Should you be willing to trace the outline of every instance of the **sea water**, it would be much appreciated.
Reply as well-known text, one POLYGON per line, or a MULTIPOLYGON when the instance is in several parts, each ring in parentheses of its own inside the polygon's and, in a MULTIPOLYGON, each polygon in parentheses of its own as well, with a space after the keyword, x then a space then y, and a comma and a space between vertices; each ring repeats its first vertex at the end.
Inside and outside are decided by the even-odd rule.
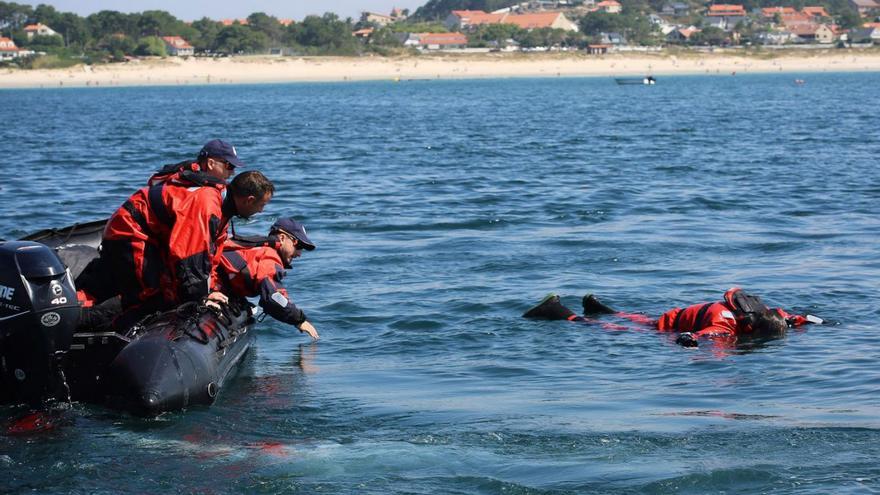
MULTIPOLYGON (((787 493, 877 493, 880 489, 880 338, 877 332, 880 216, 878 73, 662 77, 656 86, 618 86, 610 78, 574 78, 0 91, 0 238, 12 239, 40 229, 107 217, 159 166, 193 157, 203 143, 217 137, 233 142, 249 169, 262 170, 278 187, 265 213, 235 225, 239 233, 264 233, 279 214, 303 220, 318 249, 296 260, 284 283, 321 334, 319 343, 269 318, 258 325, 256 345, 214 405, 144 420, 77 402, 55 413, 55 429, 29 436, 0 436, 0 491, 12 493, 787 493), (705 344, 693 351, 676 346, 671 337, 609 317, 618 327, 524 320, 520 315, 551 291, 578 312, 582 295, 592 293, 616 308, 656 315, 672 307, 716 300, 731 286, 742 286, 776 306, 817 314, 837 324, 804 327, 779 340, 731 349, 705 344)), ((24 412, 22 408, 5 407, 4 421, 24 412)))

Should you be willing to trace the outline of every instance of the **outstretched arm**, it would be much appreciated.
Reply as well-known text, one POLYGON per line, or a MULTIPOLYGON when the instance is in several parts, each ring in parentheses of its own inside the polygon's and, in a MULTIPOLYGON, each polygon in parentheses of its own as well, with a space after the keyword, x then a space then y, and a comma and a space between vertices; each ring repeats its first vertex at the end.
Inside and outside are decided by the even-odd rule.
POLYGON ((260 305, 269 315, 278 320, 296 326, 301 332, 309 334, 316 341, 319 337, 317 331, 307 319, 305 313, 296 306, 290 299, 286 290, 280 283, 284 271, 279 267, 275 267, 275 275, 265 277, 259 282, 260 288, 260 305))

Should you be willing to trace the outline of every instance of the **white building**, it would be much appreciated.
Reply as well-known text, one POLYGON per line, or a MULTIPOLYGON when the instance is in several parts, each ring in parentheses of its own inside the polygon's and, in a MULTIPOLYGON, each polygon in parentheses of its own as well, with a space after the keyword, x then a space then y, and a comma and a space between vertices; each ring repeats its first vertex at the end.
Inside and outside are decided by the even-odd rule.
POLYGON ((25 26, 24 30, 29 40, 36 36, 58 36, 59 34, 46 25, 39 23, 25 26))

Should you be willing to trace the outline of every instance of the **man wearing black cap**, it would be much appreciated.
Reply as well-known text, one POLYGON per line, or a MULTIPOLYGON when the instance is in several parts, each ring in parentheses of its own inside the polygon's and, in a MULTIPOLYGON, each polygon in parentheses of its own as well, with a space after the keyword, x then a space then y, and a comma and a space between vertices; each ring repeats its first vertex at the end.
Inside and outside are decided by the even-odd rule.
POLYGON ((290 268, 292 260, 300 256, 303 250, 313 251, 316 247, 308 237, 304 225, 292 218, 280 218, 272 226, 268 237, 256 239, 251 238, 233 239, 226 242, 221 263, 218 272, 228 291, 242 297, 260 297, 259 303, 266 313, 279 321, 296 326, 301 332, 309 334, 316 341, 319 337, 317 332, 304 313, 290 299, 288 294, 282 283, 286 268, 290 268))
POLYGON ((112 277, 109 283, 94 275, 94 269, 76 283, 95 296, 96 302, 120 294, 123 313, 115 321, 116 330, 123 331, 147 314, 185 302, 203 299, 216 302, 226 302, 226 297, 216 290, 216 268, 220 260, 228 222, 234 216, 249 216, 262 210, 274 193, 274 185, 258 171, 240 173, 233 181, 225 200, 222 193, 226 187, 226 181, 236 167, 243 166, 233 146, 220 140, 212 140, 203 147, 196 161, 166 166, 148 181, 148 186, 135 192, 110 218, 103 236, 99 271, 112 277))

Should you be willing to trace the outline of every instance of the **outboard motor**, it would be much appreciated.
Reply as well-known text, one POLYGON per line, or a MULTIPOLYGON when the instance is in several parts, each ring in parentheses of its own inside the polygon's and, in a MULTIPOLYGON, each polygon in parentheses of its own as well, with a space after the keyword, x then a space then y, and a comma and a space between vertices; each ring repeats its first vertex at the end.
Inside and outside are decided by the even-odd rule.
POLYGON ((34 405, 58 393, 62 384, 57 363, 61 355, 70 348, 72 336, 80 318, 80 309, 71 275, 53 251, 45 245, 28 241, 0 242, 0 402, 27 402, 34 405))

